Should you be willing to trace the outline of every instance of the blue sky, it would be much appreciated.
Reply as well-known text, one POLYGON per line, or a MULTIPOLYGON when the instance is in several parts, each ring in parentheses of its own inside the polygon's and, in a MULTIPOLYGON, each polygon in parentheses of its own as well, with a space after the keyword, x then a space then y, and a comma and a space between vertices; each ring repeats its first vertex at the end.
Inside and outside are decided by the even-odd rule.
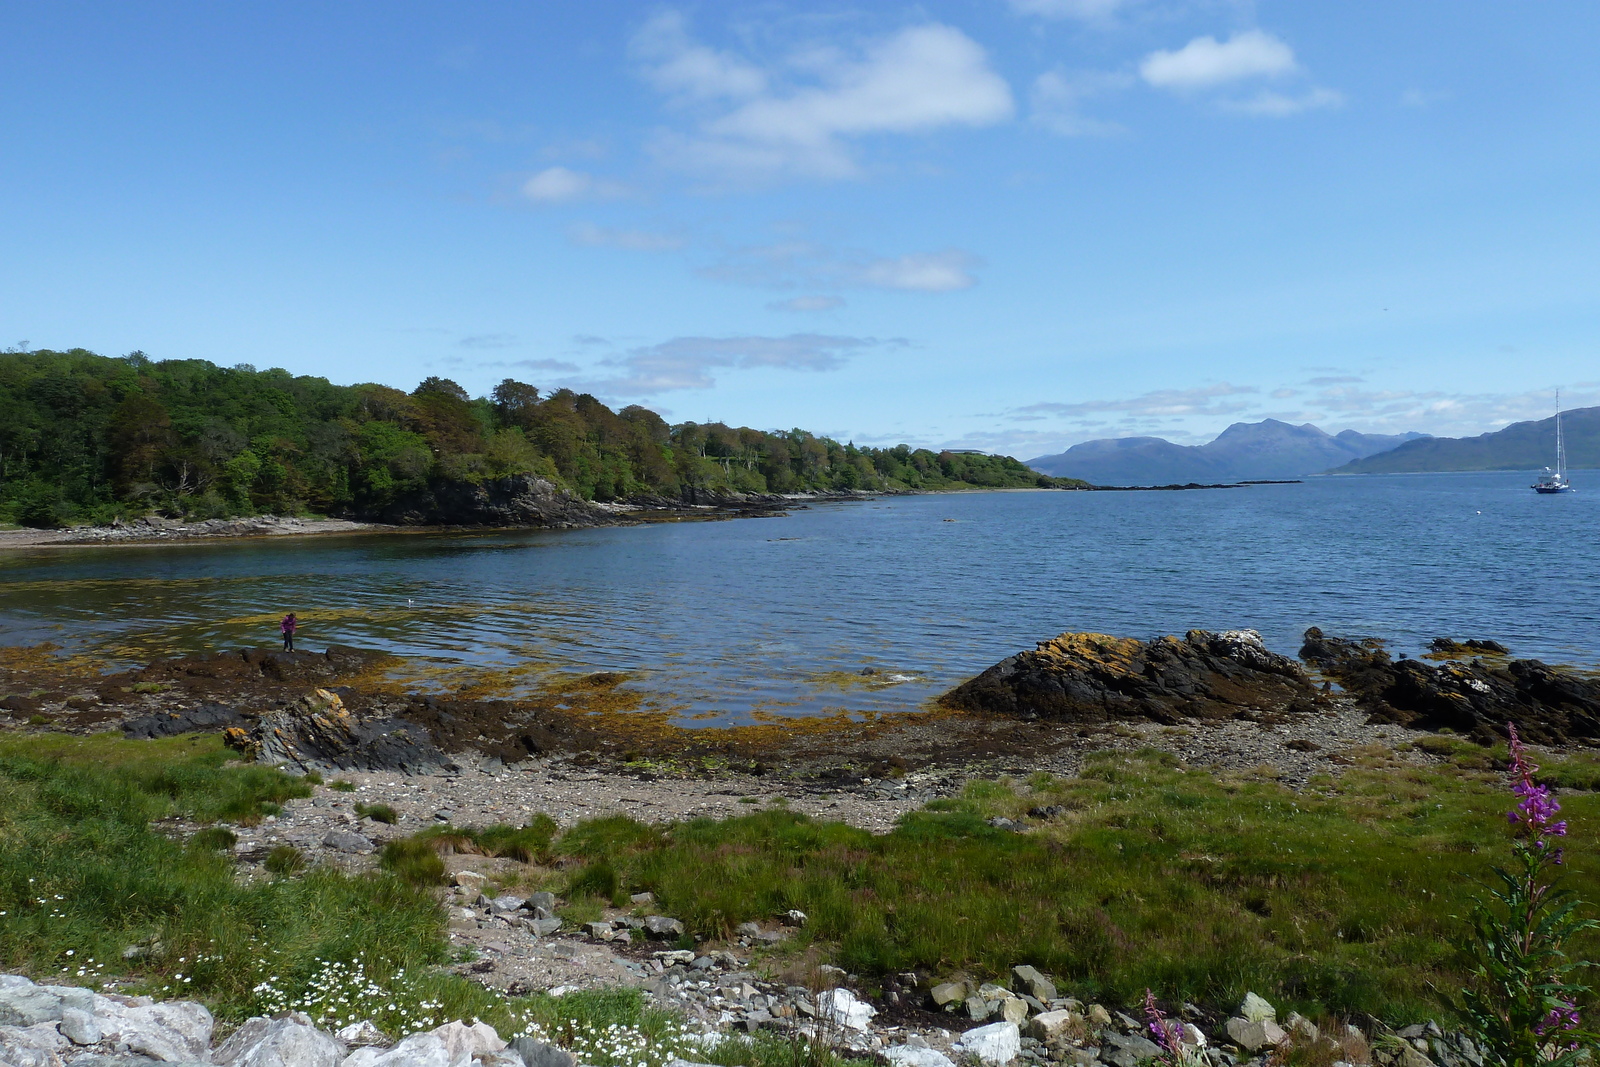
POLYGON ((1242 3, 1151 0, 955 0, 904 5, 758 2, 659 6, 591 0, 582 4, 19 3, 1 5, 0 343, 206 359, 405 386, 440 373, 481 394, 505 376, 653 407, 672 418, 809 429, 859 441, 983 447, 1031 458, 1089 438, 1149 433, 1194 443, 1238 420, 1272 416, 1339 429, 1476 433, 1549 412, 1556 384, 1570 404, 1600 403, 1599 9, 1591 3, 1242 3))

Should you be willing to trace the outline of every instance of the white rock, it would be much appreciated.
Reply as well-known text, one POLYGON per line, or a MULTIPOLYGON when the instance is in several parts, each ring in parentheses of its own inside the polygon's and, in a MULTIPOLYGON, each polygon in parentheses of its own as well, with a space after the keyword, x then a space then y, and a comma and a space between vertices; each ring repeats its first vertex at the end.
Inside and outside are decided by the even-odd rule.
POLYGON ((362 1020, 338 1030, 335 1036, 348 1047, 355 1048, 372 1046, 389 1047, 393 1042, 369 1020, 362 1020))
POLYGON ((1069 1010, 1053 1010, 1036 1015, 1028 1024, 1028 1032, 1031 1037, 1046 1042, 1061 1037, 1076 1026, 1082 1024, 1082 1018, 1069 1010))
POLYGON ((1021 1035, 1018 1026, 1011 1022, 999 1022, 967 1030, 962 1033, 957 1045, 962 1052, 970 1054, 992 1067, 1002 1067, 1016 1058, 1021 1050, 1021 1035))
POLYGON ((434 1029, 430 1032, 442 1040, 450 1057, 451 1067, 465 1067, 477 1055, 499 1052, 508 1045, 489 1024, 479 1021, 470 1026, 460 1021, 452 1021, 434 1029))
POLYGON ((63 1006, 58 1031, 76 1045, 90 1045, 99 1042, 101 1038, 101 1028, 92 1013, 81 1009, 63 1006))
POLYGON ((250 1019, 213 1053, 213 1062, 226 1067, 337 1067, 347 1055, 345 1046, 331 1036, 317 1029, 310 1018, 302 1013, 294 1012, 283 1018, 269 1019, 258 1017, 250 1019))
POLYGON ((1250 1022, 1258 1022, 1266 1020, 1276 1020, 1275 1008, 1268 1002, 1253 992, 1247 992, 1238 1010, 1238 1015, 1250 1022))
POLYGON ((849 990, 844 988, 837 988, 822 992, 818 998, 818 1006, 825 1017, 843 1026, 863 1032, 869 1028, 872 1017, 876 1015, 876 1009, 858 998, 849 990))
POLYGON ((363 1048, 352 1053, 342 1062, 341 1067, 450 1067, 451 1061, 449 1051, 441 1038, 434 1033, 420 1033, 406 1038, 387 1051, 373 1048, 363 1048))
POLYGON ((1252 1053, 1267 1047, 1276 1047, 1286 1039, 1286 1033, 1271 1019, 1252 1021, 1239 1017, 1227 1019, 1225 1027, 1229 1039, 1246 1051, 1252 1053))
POLYGON ((24 1028, 60 1019, 62 999, 47 988, 35 985, 23 977, 0 988, 0 1025, 24 1028))
POLYGON ((57 1032, 53 1023, 44 1023, 28 1027, 0 1026, 0 1062, 13 1067, 61 1067, 62 1062, 59 1053, 69 1043, 57 1032))
POLYGON ((883 1052, 883 1056, 895 1067, 954 1067, 953 1061, 942 1053, 925 1045, 920 1047, 908 1044, 887 1047, 883 1052))
POLYGON ((1198 1027, 1191 1023, 1182 1023, 1180 1039, 1181 1043, 1203 1049, 1207 1044, 1207 1037, 1198 1027))
POLYGON ((94 1013, 102 1032, 102 1040, 126 1043, 131 1051, 165 1062, 206 1062, 214 1023, 212 1016, 202 1004, 184 1001, 153 1003, 142 997, 136 998, 95 996, 94 1013))

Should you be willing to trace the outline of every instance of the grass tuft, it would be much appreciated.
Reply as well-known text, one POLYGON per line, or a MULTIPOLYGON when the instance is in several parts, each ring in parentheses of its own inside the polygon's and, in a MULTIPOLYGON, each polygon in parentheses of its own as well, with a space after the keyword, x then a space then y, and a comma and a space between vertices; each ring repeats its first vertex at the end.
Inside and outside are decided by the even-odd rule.
POLYGON ((359 817, 369 818, 376 822, 391 825, 397 824, 399 820, 399 815, 393 807, 387 804, 367 804, 358 802, 354 806, 354 812, 359 817))
POLYGON ((446 872, 444 861, 437 850, 429 841, 413 837, 389 842, 384 845, 380 855, 380 866, 411 886, 425 887, 443 884, 446 872))

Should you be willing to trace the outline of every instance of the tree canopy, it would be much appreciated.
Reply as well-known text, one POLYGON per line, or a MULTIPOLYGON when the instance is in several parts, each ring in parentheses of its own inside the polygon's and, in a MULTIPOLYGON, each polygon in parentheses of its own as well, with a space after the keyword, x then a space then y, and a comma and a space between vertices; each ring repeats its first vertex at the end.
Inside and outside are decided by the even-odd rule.
POLYGON ((710 499, 730 493, 1055 486, 1075 483, 1040 475, 1013 458, 925 449, 856 447, 800 430, 766 431, 717 423, 669 425, 660 415, 636 404, 615 412, 591 395, 559 389, 547 395, 535 386, 509 379, 477 399, 452 380, 430 376, 409 393, 382 384, 335 385, 322 378, 241 364, 228 369, 203 360, 152 361, 139 351, 117 359, 76 350, 0 353, 0 520, 47 527, 150 513, 203 518, 269 513, 376 518, 408 495, 451 482, 479 483, 527 473, 545 478, 577 496, 602 502, 645 498, 710 499))

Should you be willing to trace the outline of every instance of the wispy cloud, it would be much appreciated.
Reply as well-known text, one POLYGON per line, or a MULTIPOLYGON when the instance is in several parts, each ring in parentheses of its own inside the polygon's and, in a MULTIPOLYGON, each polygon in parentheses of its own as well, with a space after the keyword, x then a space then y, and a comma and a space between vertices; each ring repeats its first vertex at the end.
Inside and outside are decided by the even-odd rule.
POLYGON ((1011 418, 1048 415, 1071 419, 1081 419, 1086 416, 1109 414, 1142 419, 1225 415, 1247 410, 1251 402, 1235 399, 1244 396, 1254 396, 1261 391, 1255 387, 1219 383, 1186 389, 1166 389, 1152 391, 1133 397, 1070 402, 1040 402, 1013 409, 1011 418))
POLYGON ((1081 72, 1070 74, 1060 71, 1051 71, 1036 77, 1030 93, 1030 122, 1062 136, 1103 136, 1123 133, 1127 130, 1120 124, 1088 117, 1082 113, 1083 104, 1094 97, 1125 88, 1134 83, 1134 79, 1126 73, 1104 72, 1081 72))
POLYGON ((1129 0, 1008 0, 1012 9, 1022 14, 1062 19, 1069 18, 1091 23, 1108 21, 1119 9, 1129 6, 1129 0))
POLYGON ((824 372, 839 369, 856 353, 872 348, 904 345, 905 341, 815 334, 795 334, 785 337, 680 337, 659 344, 635 348, 600 363, 616 370, 615 376, 576 383, 591 391, 620 396, 643 396, 688 389, 707 389, 717 384, 713 371, 734 368, 824 372))
POLYGON ((870 288, 932 293, 956 291, 972 287, 977 281, 974 272, 981 263, 976 256, 957 248, 884 257, 860 251, 841 252, 803 240, 745 247, 732 252, 720 262, 701 269, 701 275, 726 282, 782 288, 870 288))
POLYGON ((651 145, 658 159, 668 165, 720 183, 795 178, 842 179, 861 173, 852 141, 874 134, 916 134, 952 126, 986 126, 1011 118, 1014 107, 1008 83, 991 68, 984 48, 955 28, 935 22, 909 27, 850 54, 838 47, 799 49, 783 62, 763 68, 731 53, 715 50, 690 38, 683 15, 669 11, 649 21, 636 35, 631 49, 644 79, 666 95, 670 104, 693 120, 689 130, 661 130, 651 145))
POLYGON ((1153 51, 1139 65, 1139 73, 1147 83, 1158 88, 1185 90, 1208 88, 1248 78, 1281 76, 1299 71, 1292 48, 1280 39, 1261 30, 1249 30, 1234 34, 1225 42, 1208 35, 1195 38, 1179 49, 1153 51))
POLYGON ((518 343, 516 335, 507 334, 480 334, 462 337, 457 343, 462 347, 472 349, 498 349, 512 347, 518 343))
POLYGON ((1286 117, 1314 109, 1340 107, 1344 102, 1344 95, 1334 90, 1318 87, 1314 87, 1300 94, 1287 94, 1269 90, 1262 90, 1255 95, 1242 100, 1224 100, 1219 103, 1223 109, 1243 114, 1271 117, 1286 117))
POLYGON ((833 310, 844 305, 846 300, 835 295, 820 295, 799 296, 785 300, 772 302, 767 305, 768 310, 796 312, 819 312, 833 310))
POLYGON ((1417 88, 1411 88, 1404 91, 1400 97, 1401 106, 1417 109, 1427 109, 1436 104, 1449 100, 1451 95, 1447 92, 1437 91, 1429 91, 1417 88))
POLYGON ((686 239, 680 235, 625 228, 613 228, 600 226, 587 222, 580 222, 571 227, 568 232, 569 239, 576 244, 594 247, 609 247, 637 251, 657 252, 679 250, 687 244, 686 239))
POLYGON ((520 189, 523 196, 536 203, 553 204, 590 200, 616 199, 628 195, 629 190, 621 183, 562 166, 552 166, 536 173, 523 182, 520 189))

